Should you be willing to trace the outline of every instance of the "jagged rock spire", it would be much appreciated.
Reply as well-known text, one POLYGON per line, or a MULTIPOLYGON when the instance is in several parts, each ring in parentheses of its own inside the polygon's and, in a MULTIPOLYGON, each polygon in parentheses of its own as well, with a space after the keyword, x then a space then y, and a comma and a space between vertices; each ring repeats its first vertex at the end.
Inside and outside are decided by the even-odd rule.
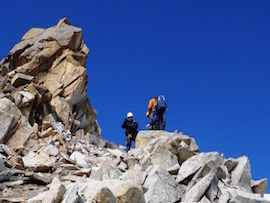
MULTIPOLYGON (((46 116, 52 114, 56 121, 60 121, 64 124, 65 130, 73 131, 74 134, 77 129, 82 129, 86 132, 100 136, 101 132, 96 117, 97 113, 90 103, 86 93, 87 77, 85 65, 89 50, 83 41, 81 28, 75 27, 70 24, 66 17, 58 21, 58 25, 47 29, 39 28, 32 28, 23 36, 21 41, 13 47, 6 58, 1 61, 0 66, 1 81, 3 81, 0 86, 1 93, 0 98, 7 98, 17 106, 25 118, 23 122, 26 123, 26 126, 37 124, 39 129, 41 129, 43 120, 46 116)), ((4 137, 14 131, 7 126, 2 126, 3 131, 11 131, 4 134, 0 135, 0 140, 8 140, 4 137)), ((29 133, 19 145, 24 145, 32 133, 29 133)))

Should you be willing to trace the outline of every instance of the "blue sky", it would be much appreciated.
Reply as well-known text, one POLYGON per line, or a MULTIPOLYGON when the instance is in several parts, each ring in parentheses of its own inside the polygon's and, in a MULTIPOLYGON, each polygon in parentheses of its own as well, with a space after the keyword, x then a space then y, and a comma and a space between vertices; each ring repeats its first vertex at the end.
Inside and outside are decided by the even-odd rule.
POLYGON ((60 18, 67 16, 71 24, 82 28, 84 40, 90 50, 87 62, 88 84, 88 95, 91 102, 98 111, 98 120, 102 129, 102 136, 106 139, 124 145, 124 131, 120 128, 127 112, 132 111, 139 124, 139 129, 144 129, 148 121, 145 114, 149 98, 161 94, 165 94, 169 107, 166 113, 167 131, 181 131, 195 138, 202 152, 213 151, 224 153, 226 157, 236 158, 245 155, 249 157, 251 163, 252 179, 259 179, 265 177, 270 178, 269 154, 270 128, 270 96, 269 92, 270 80, 270 27, 270 1, 255 0, 237 1, 150 1, 133 0, 111 1, 15 1, 10 2, 6 1, 1 1, 0 24, 0 59, 4 58, 15 44, 19 42, 24 33, 33 27, 47 28, 56 24, 60 18))

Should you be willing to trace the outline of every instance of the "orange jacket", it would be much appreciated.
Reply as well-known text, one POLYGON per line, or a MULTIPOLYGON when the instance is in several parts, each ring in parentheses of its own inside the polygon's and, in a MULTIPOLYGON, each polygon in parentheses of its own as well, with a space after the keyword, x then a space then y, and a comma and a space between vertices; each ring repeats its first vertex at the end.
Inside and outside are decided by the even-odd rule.
POLYGON ((146 114, 147 118, 151 113, 156 104, 156 98, 152 98, 149 102, 146 114))

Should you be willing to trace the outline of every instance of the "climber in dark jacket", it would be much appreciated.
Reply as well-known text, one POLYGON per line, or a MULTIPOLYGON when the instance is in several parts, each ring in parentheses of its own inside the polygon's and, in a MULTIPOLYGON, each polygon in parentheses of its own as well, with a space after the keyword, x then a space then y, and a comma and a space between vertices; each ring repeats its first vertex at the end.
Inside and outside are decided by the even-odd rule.
POLYGON ((127 153, 130 149, 132 140, 135 141, 136 136, 138 131, 137 132, 138 127, 138 123, 134 120, 133 119, 133 113, 131 112, 130 111, 127 115, 127 117, 123 123, 122 126, 123 129, 125 129, 126 143, 126 151, 127 153))

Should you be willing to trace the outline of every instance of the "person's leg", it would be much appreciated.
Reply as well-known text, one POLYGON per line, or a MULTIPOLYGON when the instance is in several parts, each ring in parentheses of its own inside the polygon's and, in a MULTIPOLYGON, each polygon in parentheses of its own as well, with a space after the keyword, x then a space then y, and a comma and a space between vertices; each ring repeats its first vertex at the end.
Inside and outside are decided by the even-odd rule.
POLYGON ((128 134, 126 134, 126 151, 127 153, 130 149, 130 144, 131 146, 130 140, 128 136, 128 134))
POLYGON ((160 130, 164 130, 163 121, 163 116, 160 116, 159 119, 159 128, 160 130))
POLYGON ((137 132, 133 132, 132 135, 132 140, 135 142, 137 134, 137 132))
POLYGON ((127 147, 127 152, 130 150, 131 146, 131 140, 132 139, 128 138, 127 147))
POLYGON ((152 114, 152 118, 150 124, 152 126, 152 130, 153 128, 154 130, 158 128, 159 128, 159 122, 158 124, 159 120, 157 113, 154 111, 152 114))
POLYGON ((165 130, 166 124, 166 120, 164 116, 164 113, 163 116, 163 130, 165 130))
POLYGON ((157 125, 156 123, 157 127, 157 130, 163 130, 163 116, 161 112, 158 112, 157 115, 157 123, 156 121, 157 125))

